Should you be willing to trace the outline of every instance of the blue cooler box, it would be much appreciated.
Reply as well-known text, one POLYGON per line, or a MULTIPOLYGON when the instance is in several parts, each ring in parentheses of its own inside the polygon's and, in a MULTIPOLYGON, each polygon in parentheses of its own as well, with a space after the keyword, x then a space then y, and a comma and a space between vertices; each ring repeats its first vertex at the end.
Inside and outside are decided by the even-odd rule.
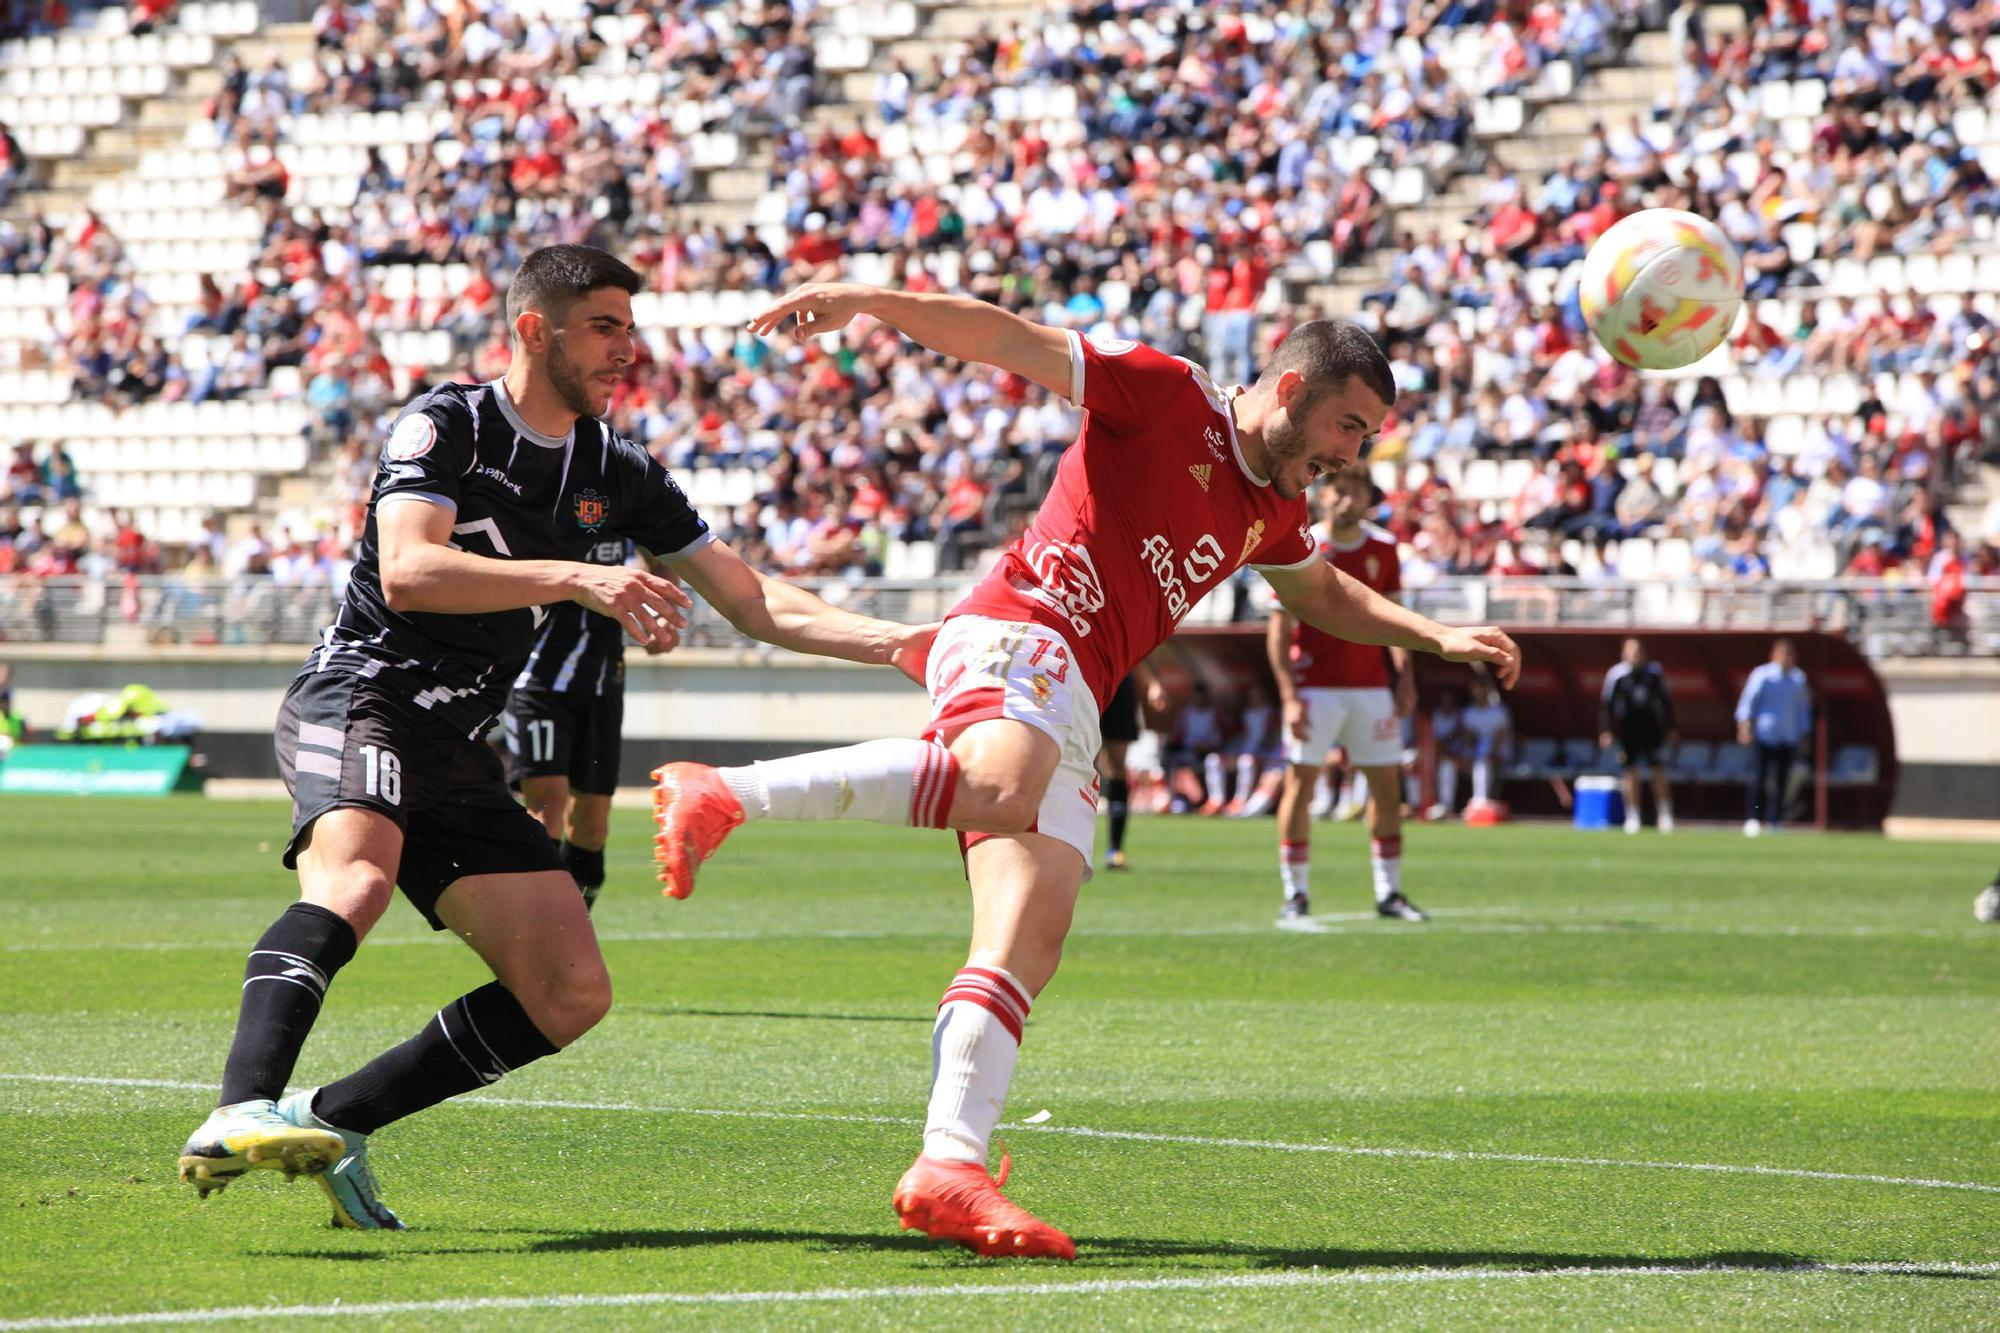
POLYGON ((1624 818, 1623 799, 1619 779, 1605 774, 1579 777, 1574 784, 1573 818, 1575 827, 1585 829, 1606 829, 1622 825, 1624 818))

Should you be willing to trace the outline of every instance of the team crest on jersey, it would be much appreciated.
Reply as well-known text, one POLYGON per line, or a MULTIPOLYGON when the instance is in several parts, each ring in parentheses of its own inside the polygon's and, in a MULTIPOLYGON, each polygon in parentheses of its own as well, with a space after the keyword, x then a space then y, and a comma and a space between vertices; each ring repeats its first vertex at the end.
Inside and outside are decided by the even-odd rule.
POLYGON ((608 518, 609 511, 608 498, 593 490, 586 489, 578 492, 574 498, 574 513, 578 526, 588 532, 596 532, 602 527, 608 518))
POLYGON ((1257 519, 1247 532, 1239 559, 1238 564, 1246 562, 1261 543, 1266 525, 1264 519, 1257 519))
POLYGON ((1204 493, 1209 492, 1212 469, 1212 465, 1208 464, 1189 465, 1188 471, 1197 482, 1204 493))
POLYGON ((1098 352, 1107 356, 1120 356, 1130 352, 1139 345, 1133 340, 1097 335, 1089 335, 1087 339, 1098 352))
POLYGON ((434 446, 436 439, 436 426, 428 414, 418 411, 403 418, 393 429, 385 449, 386 458, 391 461, 410 461, 426 455, 434 446))

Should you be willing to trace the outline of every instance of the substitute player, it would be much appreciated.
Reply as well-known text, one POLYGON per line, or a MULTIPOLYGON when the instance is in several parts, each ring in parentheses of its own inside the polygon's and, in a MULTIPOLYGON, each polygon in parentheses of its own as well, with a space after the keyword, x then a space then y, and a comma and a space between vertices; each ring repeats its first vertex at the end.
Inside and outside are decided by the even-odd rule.
POLYGON ((1099 706, 1121 677, 1168 637, 1199 598, 1247 565, 1260 569, 1295 616, 1339 636, 1493 663, 1510 686, 1519 671, 1518 650, 1499 629, 1450 629, 1396 606, 1335 569, 1316 552, 1303 495, 1317 477, 1354 464, 1396 392, 1385 358, 1357 326, 1314 320, 1290 332, 1254 387, 1222 389, 1195 365, 1125 340, 1079 338, 972 299, 837 284, 804 286, 752 318, 750 330, 764 336, 796 316, 802 337, 829 333, 866 314, 941 354, 998 366, 1082 406, 1085 420, 1032 524, 948 617, 930 652, 927 681, 934 709, 925 740, 892 739, 723 770, 678 763, 658 770, 659 856, 668 895, 686 896, 701 862, 745 819, 858 820, 959 829, 974 912, 969 960, 946 987, 932 1036, 933 1078, 921 1153, 891 1195, 903 1224, 993 1255, 1074 1257, 1071 1239, 1007 1201, 984 1167, 1033 1001, 1053 977, 1094 846, 1099 706))
MULTIPOLYGON (((571 603, 551 609, 526 663, 514 682, 502 721, 509 758, 509 781, 519 788, 526 806, 550 834, 590 909, 604 881, 604 856, 611 804, 619 773, 624 694, 624 633, 616 622, 571 603)), ((622 537, 595 543, 584 558, 589 564, 626 565, 634 558, 633 543, 622 537)), ((648 563, 652 572, 671 578, 667 566, 648 563)), ((661 652, 659 645, 646 645, 649 653, 661 652)))
POLYGON ((1641 830, 1640 771, 1648 768, 1656 803, 1658 830, 1665 835, 1674 831, 1674 812, 1665 755, 1676 739, 1674 711, 1665 678, 1658 664, 1649 660, 1642 640, 1629 636, 1621 645, 1621 660, 1610 668, 1602 685, 1600 711, 1600 747, 1609 750, 1615 745, 1622 774, 1625 803, 1624 832, 1635 835, 1641 830))
POLYGON ((218 1107, 180 1153, 180 1174, 204 1196, 257 1166, 319 1173, 340 1226, 401 1229, 377 1195, 365 1148, 378 1128, 556 1052, 593 1026, 610 1006, 609 982, 582 898, 543 827, 511 797, 497 753, 483 741, 551 606, 576 601, 657 647, 675 642, 689 598, 673 584, 641 569, 585 561, 595 544, 627 537, 669 562, 742 632, 777 645, 865 662, 917 664, 933 632, 858 617, 754 572, 713 536, 660 464, 597 420, 635 355, 630 297, 640 277, 601 250, 559 244, 529 253, 506 293, 513 361, 500 381, 439 386, 411 402, 396 422, 383 451, 355 570, 335 619, 290 686, 279 713, 275 748, 295 806, 284 862, 299 872, 301 897, 250 950, 218 1107), (436 929, 449 929, 480 955, 495 979, 444 1006, 418 1034, 342 1079, 279 1100, 332 979, 388 905, 395 885, 436 929))
MULTIPOLYGON (((1328 751, 1338 744, 1368 785, 1371 870, 1377 914, 1418 923, 1428 918, 1401 890, 1401 719, 1415 708, 1415 682, 1407 647, 1383 647, 1338 637, 1293 614, 1288 605, 1271 613, 1267 628, 1267 655, 1277 683, 1286 732, 1286 771, 1278 805, 1279 856, 1282 891, 1280 925, 1304 920, 1310 913, 1310 802, 1328 751)), ((1363 468, 1339 470, 1323 488, 1324 526, 1317 536, 1316 557, 1389 602, 1400 593, 1400 561, 1394 538, 1364 520, 1372 501, 1372 484, 1363 468)))

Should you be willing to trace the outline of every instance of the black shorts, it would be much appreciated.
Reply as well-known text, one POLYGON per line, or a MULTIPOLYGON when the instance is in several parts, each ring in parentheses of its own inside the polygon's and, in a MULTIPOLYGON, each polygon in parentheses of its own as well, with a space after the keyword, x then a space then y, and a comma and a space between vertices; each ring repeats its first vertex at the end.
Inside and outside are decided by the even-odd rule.
POLYGON ((319 670, 294 678, 281 706, 274 740, 279 766, 294 803, 292 836, 284 851, 284 864, 291 869, 314 821, 331 810, 352 807, 372 810, 391 818, 405 835, 396 884, 434 929, 445 929, 435 911, 438 899, 451 884, 466 876, 565 869, 555 842, 509 791, 499 754, 484 741, 448 735, 351 673, 319 670))
POLYGON ((1100 740, 1107 742, 1132 742, 1138 739, 1140 732, 1140 714, 1135 677, 1129 673, 1120 682, 1102 711, 1100 721, 1100 740))
POLYGON ((1620 766, 1625 768, 1648 767, 1660 767, 1663 763, 1664 737, 1655 732, 1634 732, 1621 734, 1618 738, 1618 755, 1620 766))
POLYGON ((573 792, 608 796, 615 792, 619 775, 623 704, 622 687, 599 695, 563 693, 529 687, 515 688, 502 719, 508 750, 507 777, 516 786, 525 778, 566 777, 573 792))

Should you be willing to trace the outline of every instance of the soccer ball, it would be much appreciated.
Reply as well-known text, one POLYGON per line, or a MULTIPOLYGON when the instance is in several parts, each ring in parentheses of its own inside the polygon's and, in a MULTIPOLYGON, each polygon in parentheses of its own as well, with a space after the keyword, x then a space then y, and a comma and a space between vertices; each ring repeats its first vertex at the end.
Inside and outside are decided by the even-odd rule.
POLYGON ((1630 215, 1607 230, 1590 249, 1582 265, 1578 294, 1583 317, 1600 343, 1616 360, 1638 369, 1667 370, 1689 365, 1707 355, 1727 337, 1743 299, 1743 271, 1737 252, 1719 228, 1705 218, 1677 209, 1649 209, 1630 215))
POLYGON ((2000 881, 1981 892, 1975 899, 1974 914, 1976 919, 1985 923, 2000 923, 2000 881))

